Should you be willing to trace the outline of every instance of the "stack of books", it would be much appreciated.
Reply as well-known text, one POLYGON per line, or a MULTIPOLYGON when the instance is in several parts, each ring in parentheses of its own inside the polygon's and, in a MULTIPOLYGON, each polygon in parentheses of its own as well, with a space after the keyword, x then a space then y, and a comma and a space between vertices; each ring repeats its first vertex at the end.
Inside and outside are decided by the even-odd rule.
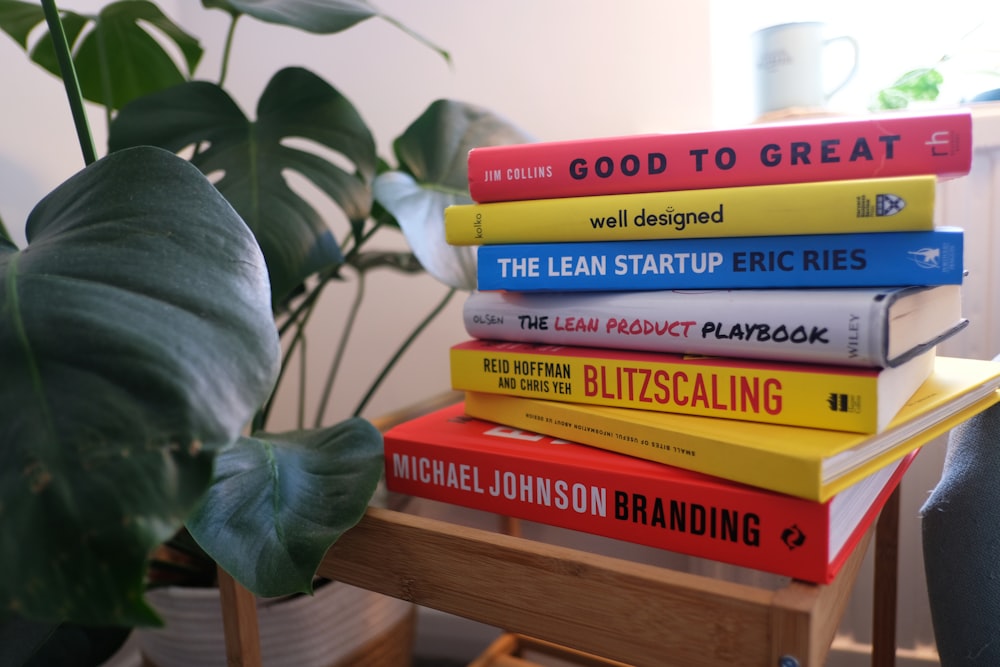
POLYGON ((448 243, 478 246, 478 290, 467 298, 463 318, 471 339, 451 347, 452 387, 465 392, 465 402, 395 427, 385 434, 387 486, 391 490, 821 583, 829 582, 872 522, 923 444, 999 400, 1000 363, 937 356, 935 346, 962 329, 963 231, 934 224, 936 182, 969 173, 972 152, 971 115, 960 111, 812 120, 717 131, 619 137, 472 149, 468 157, 472 203, 444 211, 448 243))

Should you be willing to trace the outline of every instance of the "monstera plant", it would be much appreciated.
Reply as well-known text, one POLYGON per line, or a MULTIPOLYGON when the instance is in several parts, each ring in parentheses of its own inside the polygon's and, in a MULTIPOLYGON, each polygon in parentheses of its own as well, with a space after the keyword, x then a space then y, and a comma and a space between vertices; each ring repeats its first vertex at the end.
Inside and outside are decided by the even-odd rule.
MULTIPOLYGON (((382 472, 381 435, 358 414, 391 365, 455 290, 472 287, 471 259, 444 245, 442 211, 448 203, 468 201, 464 157, 471 146, 527 140, 519 130, 484 109, 456 101, 437 100, 394 141, 396 167, 377 155, 371 131, 353 105, 331 85, 305 68, 284 68, 272 76, 251 120, 223 87, 232 36, 230 31, 218 84, 193 77, 202 52, 198 41, 146 0, 112 2, 93 16, 57 10, 53 1, 0 0, 0 28, 25 48, 33 61, 64 78, 86 166, 37 204, 25 224, 26 247, 18 248, 0 225, 0 534, 0 638, 32 636, 60 624, 133 626, 158 623, 144 597, 151 555, 159 545, 183 534, 241 583, 263 597, 310 590, 319 560, 334 541, 360 519, 382 472), (445 296, 380 372, 351 416, 333 425, 323 425, 322 409, 313 427, 276 435, 266 430, 271 401, 326 287, 384 268, 409 273, 426 269, 448 286, 445 296), (306 179, 342 212, 343 234, 287 181, 292 171, 306 179), (106 108, 110 143, 103 158, 93 146, 83 100, 106 108), (405 230, 411 252, 370 250, 376 230, 405 230), (305 139, 339 154, 335 160, 288 140, 305 139)), ((202 0, 204 8, 229 13, 232 28, 243 17, 318 33, 336 33, 380 14, 364 0, 317 3, 310 0, 202 0)), ((341 309, 349 329, 358 301, 341 309)))

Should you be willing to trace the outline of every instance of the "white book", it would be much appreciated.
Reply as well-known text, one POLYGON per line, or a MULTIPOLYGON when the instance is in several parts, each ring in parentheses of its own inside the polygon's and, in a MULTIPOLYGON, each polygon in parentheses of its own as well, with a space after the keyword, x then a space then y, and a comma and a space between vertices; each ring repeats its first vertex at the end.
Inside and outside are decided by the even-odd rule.
POLYGON ((969 322, 962 315, 961 289, 958 284, 928 287, 732 290, 676 290, 620 292, 473 292, 466 298, 463 315, 466 332, 474 338, 567 345, 871 367, 893 367, 934 346, 964 328, 969 322))

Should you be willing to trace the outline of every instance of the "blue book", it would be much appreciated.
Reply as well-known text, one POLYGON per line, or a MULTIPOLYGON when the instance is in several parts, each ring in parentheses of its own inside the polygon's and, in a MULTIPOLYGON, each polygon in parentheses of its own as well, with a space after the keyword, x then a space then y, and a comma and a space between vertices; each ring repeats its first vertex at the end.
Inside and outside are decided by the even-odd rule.
POLYGON ((952 227, 940 227, 932 231, 678 239, 630 241, 508 244, 479 246, 477 274, 479 290, 542 291, 783 288, 828 287, 876 287, 914 285, 961 284, 964 276, 963 229, 952 227))

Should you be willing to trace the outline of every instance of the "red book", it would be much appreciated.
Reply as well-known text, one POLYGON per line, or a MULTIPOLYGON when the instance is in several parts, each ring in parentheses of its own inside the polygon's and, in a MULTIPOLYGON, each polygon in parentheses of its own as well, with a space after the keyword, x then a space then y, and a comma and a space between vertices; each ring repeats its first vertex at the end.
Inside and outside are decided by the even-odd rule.
POLYGON ((971 111, 955 109, 930 113, 896 112, 854 117, 821 118, 717 130, 638 135, 472 148, 467 156, 470 193, 475 202, 486 202, 648 192, 933 174, 944 180, 969 173, 973 149, 971 111))
POLYGON ((462 402, 395 426, 384 434, 387 489, 396 492, 737 565, 817 583, 831 581, 895 489, 916 452, 842 491, 824 504, 811 501, 488 422, 465 416, 462 402))

